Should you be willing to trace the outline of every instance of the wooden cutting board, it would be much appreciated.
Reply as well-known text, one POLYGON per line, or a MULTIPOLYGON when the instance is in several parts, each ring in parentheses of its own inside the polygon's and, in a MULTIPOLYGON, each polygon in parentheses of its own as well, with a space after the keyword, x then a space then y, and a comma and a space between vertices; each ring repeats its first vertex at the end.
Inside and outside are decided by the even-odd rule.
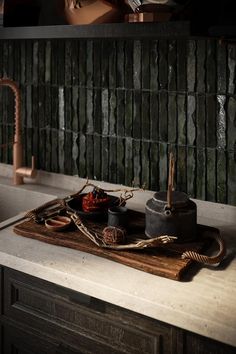
MULTIPOLYGON (((185 250, 201 251, 206 246, 206 242, 202 236, 206 233, 218 233, 219 230, 209 227, 198 225, 198 241, 185 244, 173 244, 153 249, 121 251, 105 249, 96 245, 79 231, 74 225, 67 230, 59 232, 52 231, 46 228, 44 224, 38 224, 31 220, 26 220, 14 226, 14 232, 19 235, 51 244, 70 248, 106 258, 120 263, 152 274, 175 280, 180 280, 185 272, 194 261, 185 259, 181 259, 181 255, 185 250)), ((129 220, 132 220, 129 225, 128 232, 128 238, 127 242, 129 242, 129 238, 146 238, 144 231, 145 227, 145 215, 141 213, 129 210, 130 215, 129 220)), ((106 223, 86 220, 86 226, 101 232, 106 225, 106 223)))

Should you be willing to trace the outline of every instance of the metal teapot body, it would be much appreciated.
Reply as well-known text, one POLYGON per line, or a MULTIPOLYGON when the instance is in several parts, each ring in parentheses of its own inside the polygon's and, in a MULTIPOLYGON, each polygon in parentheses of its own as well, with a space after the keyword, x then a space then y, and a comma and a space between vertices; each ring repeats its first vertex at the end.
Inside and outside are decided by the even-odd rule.
POLYGON ((162 235, 177 236, 177 242, 187 242, 195 240, 197 236, 197 208, 195 203, 189 199, 185 193, 177 191, 172 191, 172 201, 171 208, 167 208, 167 192, 156 192, 153 197, 153 198, 147 201, 145 209, 146 225, 145 232, 147 237, 151 238, 162 235))

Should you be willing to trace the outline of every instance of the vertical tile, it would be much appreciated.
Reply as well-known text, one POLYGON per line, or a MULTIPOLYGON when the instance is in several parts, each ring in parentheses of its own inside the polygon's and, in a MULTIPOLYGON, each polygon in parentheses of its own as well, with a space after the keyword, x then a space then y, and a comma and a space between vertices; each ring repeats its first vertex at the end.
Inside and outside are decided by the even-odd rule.
POLYGON ((44 128, 40 128, 39 131, 39 141, 38 152, 36 156, 35 155, 36 161, 36 165, 37 169, 43 170, 47 170, 46 167, 46 129, 44 128))
POLYGON ((109 135, 114 136, 116 135, 116 128, 117 120, 116 111, 117 103, 116 94, 115 90, 110 90, 109 105, 109 135))
POLYGON ((144 184, 145 188, 151 189, 150 188, 150 143, 145 141, 142 141, 141 146, 141 183, 142 187, 144 184))
POLYGON ((209 95, 211 96, 206 96, 206 141, 207 147, 213 148, 216 147, 216 101, 215 96, 209 95))
POLYGON ((153 91, 157 91, 158 89, 158 64, 159 58, 158 45, 158 41, 151 41, 150 48, 150 60, 149 58, 150 64, 150 89, 153 91))
POLYGON ((167 148, 167 144, 163 143, 159 143, 159 184, 160 190, 166 190, 167 186, 167 171, 168 161, 167 148))
POLYGON ((150 150, 150 189, 156 191, 157 191, 160 189, 159 184, 159 167, 158 169, 159 163, 159 145, 156 143, 151 143, 150 150))
MULTIPOLYGON (((99 40, 94 40, 93 45, 93 74, 94 82, 93 80, 94 87, 102 87, 102 85, 104 82, 104 80, 102 84, 101 77, 101 73, 103 70, 101 57, 102 55, 101 51, 101 47, 103 44, 104 43, 99 40)), ((108 82, 106 82, 106 85, 103 86, 106 87, 108 86, 108 82)), ((106 53, 106 57, 108 61, 107 55, 106 53)), ((107 75, 107 79, 108 81, 108 77, 107 75)))
POLYGON ((90 88, 92 86, 91 82, 92 80, 93 70, 91 61, 92 49, 91 42, 84 41, 80 40, 75 45, 74 43, 74 49, 77 53, 73 59, 72 57, 72 70, 74 70, 74 66, 78 68, 73 72, 72 76, 74 85, 77 82, 80 87, 86 87, 86 83, 90 88))
MULTIPOLYGON (((79 73, 80 61, 82 59, 79 55, 79 46, 82 42, 83 41, 79 42, 78 40, 73 40, 71 43, 71 83, 74 87, 74 85, 79 85, 79 79, 81 79, 81 77, 79 73)), ((82 77, 85 77, 85 67, 83 71, 84 72, 84 76, 82 77)), ((65 75, 65 81, 66 79, 66 73, 65 75)), ((85 82, 85 78, 83 81, 85 82)), ((85 55, 84 53, 83 58, 85 55)), ((64 42, 67 43, 67 42, 68 41, 64 42)))
POLYGON ((112 137, 110 137, 109 140, 109 169, 108 167, 109 173, 109 181, 112 183, 116 183, 117 181, 117 142, 116 138, 112 137))
POLYGON ((142 139, 146 139, 149 140, 150 138, 150 96, 149 92, 143 92, 142 95, 141 117, 141 123, 142 135, 142 139))
POLYGON ((94 136, 94 179, 99 180, 101 180, 101 163, 102 159, 101 152, 101 136, 95 135, 94 136))
POLYGON ((32 62, 33 70, 33 85, 37 85, 38 83, 38 74, 39 66, 38 68, 39 60, 39 52, 38 54, 39 49, 39 45, 38 41, 34 41, 33 44, 33 64, 32 62))
POLYGON ((65 130, 72 130, 72 120, 73 122, 72 115, 72 91, 71 87, 65 87, 64 92, 64 117, 65 121, 64 124, 65 130))
POLYGON ((107 137, 102 137, 102 154, 101 167, 102 171, 101 172, 101 176, 103 181, 108 181, 109 173, 109 141, 107 137))
POLYGON ((56 52, 54 57, 56 61, 55 62, 57 72, 56 77, 57 75, 57 79, 56 83, 59 85, 69 86, 71 83, 71 76, 70 74, 70 80, 68 80, 69 78, 65 77, 65 42, 64 40, 60 40, 55 48, 56 52))
POLYGON ((176 189, 181 191, 183 192, 187 192, 187 152, 186 147, 182 146, 178 146, 177 149, 177 159, 176 163, 177 167, 176 176, 176 189))
MULTIPOLYGON (((20 45, 20 41, 14 41, 13 44, 13 66, 14 72, 13 76, 15 81, 19 84, 20 84, 21 80, 21 60, 20 45)), ((0 76, 1 78, 1 74, 0 76)))
POLYGON ((86 132, 86 89, 82 88, 79 88, 78 106, 78 124, 79 132, 87 133, 86 132))
POLYGON ((195 145, 196 137, 196 97, 193 95, 188 95, 187 100, 187 144, 190 145, 195 145))
POLYGON ((101 98, 101 90, 99 89, 95 89, 94 92, 93 100, 94 112, 94 133, 102 134, 102 115, 101 98))
POLYGON ((128 186, 132 185, 133 179, 134 179, 133 174, 133 142, 131 138, 126 138, 125 141, 125 185, 129 185, 128 186))
POLYGON ((196 150, 196 196, 197 199, 205 200, 206 196, 206 158, 205 149, 201 148, 196 150))
POLYGON ((32 84, 33 72, 33 54, 32 41, 30 40, 28 41, 26 41, 26 83, 28 84, 32 84))
POLYGON ((235 147, 235 151, 229 151, 228 154, 227 158, 228 164, 227 178, 228 194, 228 198, 227 203, 232 205, 236 205, 236 185, 235 181, 236 171, 236 145, 235 147))
POLYGON ((51 52, 52 50, 51 45, 51 41, 46 41, 45 46, 45 83, 50 83, 51 81, 51 75, 52 77, 51 70, 52 63, 51 60, 51 52))
POLYGON ((196 175, 196 149, 193 147, 187 147, 187 192, 190 197, 194 198, 196 195, 196 183, 195 185, 196 179, 195 181, 196 175))
POLYGON ((177 91, 186 91, 187 85, 187 44, 186 40, 178 39, 177 42, 177 91))
POLYGON ((87 177, 90 179, 94 179, 94 136, 92 135, 87 134, 86 137, 86 157, 87 173, 87 177))
POLYGON ((137 139, 139 139, 141 138, 142 130, 141 111, 141 106, 142 102, 141 93, 140 91, 134 91, 133 98, 133 137, 137 139))
POLYGON ((127 40, 126 42, 125 40, 125 55, 124 62, 125 70, 125 74, 124 81, 126 90, 127 89, 133 88, 133 41, 131 41, 127 40))
POLYGON ((169 40, 168 45, 168 90, 171 91, 176 91, 177 85, 177 51, 176 40, 169 40))
MULTIPOLYGON (((141 42, 137 40, 136 39, 133 43, 133 88, 137 90, 138 90, 141 88, 142 70, 141 63, 142 55, 141 42)), ((129 66, 131 64, 130 62, 129 66)))
POLYGON ((96 80, 95 78, 95 86, 105 88, 103 89, 108 88, 109 84, 109 78, 110 80, 109 73, 109 60, 111 52, 111 41, 107 41, 103 40, 101 43, 101 53, 99 53, 98 54, 97 47, 93 48, 95 49, 94 55, 96 58, 96 62, 99 61, 99 54, 100 54, 100 63, 98 62, 96 67, 94 67, 94 72, 95 77, 101 77, 101 80, 96 80), (97 76, 95 71, 95 70, 97 70, 97 76))
POLYGON ((209 202, 210 201, 215 202, 216 200, 216 150, 211 148, 207 148, 206 151, 206 156, 207 158, 206 162, 207 166, 206 181, 207 181, 206 186, 206 192, 207 190, 206 197, 209 202))
POLYGON ((158 94, 155 93, 151 93, 150 96, 150 139, 157 142, 159 137, 159 98, 158 94))
POLYGON ((26 83, 26 41, 22 41, 24 40, 20 41, 20 63, 19 61, 20 69, 20 82, 22 85, 26 83))
POLYGON ((196 114, 196 143, 198 148, 204 148, 206 145, 206 127, 205 129, 206 123, 206 110, 205 99, 205 95, 197 95, 196 97, 197 101, 196 114))
POLYGON ((228 98, 227 107, 227 126, 228 124, 227 131, 227 146, 230 151, 235 151, 236 154, 236 123, 235 125, 236 119, 236 97, 234 96, 228 98))
POLYGON ((64 173, 68 175, 71 175, 72 173, 72 150, 73 136, 71 132, 69 131, 65 131, 64 134, 64 173))
POLYGON ((138 186, 142 185, 141 184, 141 147, 140 140, 133 140, 133 176, 134 184, 138 186))
POLYGON ((178 94, 177 99, 177 106, 178 120, 177 125, 178 123, 178 144, 183 145, 187 144, 186 143, 187 133, 187 127, 186 108, 186 97, 187 96, 178 94))
POLYGON ((93 76, 94 74, 93 57, 94 59, 93 52, 93 41, 89 40, 88 42, 87 40, 86 60, 86 85, 89 89, 90 88, 93 86, 94 78, 93 76))
POLYGON ((217 72, 216 71, 216 44, 215 40, 210 39, 208 40, 207 41, 207 48, 206 67, 206 80, 207 86, 206 86, 208 94, 209 93, 215 93, 216 91, 217 72))
POLYGON ((187 56, 187 87, 189 92, 195 92, 196 82, 196 41, 194 40, 190 40, 188 41, 187 56))
POLYGON ((87 133, 92 134, 94 130, 94 126, 93 111, 93 90, 86 90, 86 119, 87 133))
MULTIPOLYGON (((72 83, 72 47, 74 42, 71 41, 71 40, 67 40, 65 41, 64 52, 64 85, 66 86, 70 86, 72 83)), ((74 52, 73 54, 75 54, 74 52)))
POLYGON ((72 169, 71 174, 74 175, 78 175, 78 159, 79 155, 78 146, 78 134, 74 132, 72 132, 72 169))
POLYGON ((38 82, 40 85, 45 83, 45 41, 41 40, 39 41, 38 42, 38 82))
POLYGON ((226 158, 227 156, 225 151, 220 149, 221 150, 217 150, 217 167, 216 171, 217 173, 217 177, 216 202, 226 204, 227 202, 227 173, 226 175, 227 167, 227 163, 226 158))
POLYGON ((82 133, 80 133, 77 141, 79 154, 78 159, 78 173, 81 178, 87 178, 87 174, 86 159, 86 136, 82 133))
POLYGON ((102 134, 104 135, 108 135, 109 133, 109 93, 108 89, 103 89, 102 92, 102 134))
POLYGON ((229 45, 228 48, 228 93, 233 94, 235 94, 236 93, 235 89, 236 85, 235 81, 236 71, 236 49, 235 45, 229 45))
MULTIPOLYGON (((61 146, 60 153, 62 152, 63 155, 61 156, 60 165, 59 164, 59 143, 60 145, 61 141, 59 141, 59 131, 54 129, 52 129, 51 132, 51 137, 50 135, 47 137, 52 139, 48 140, 49 144, 50 144, 47 148, 51 150, 51 162, 50 171, 53 172, 57 173, 64 169, 63 168, 64 164, 62 160, 64 153, 62 149, 63 149, 63 146, 61 146), (53 145, 52 143, 53 141, 53 145)), ((64 134, 64 132, 61 132, 61 134, 64 134)))
POLYGON ((198 93, 202 93, 206 92, 206 40, 204 39, 200 39, 195 42, 197 43, 196 54, 197 58, 195 59, 197 60, 196 67, 196 89, 198 93))
POLYGON ((117 63, 116 61, 117 67, 117 84, 116 82, 117 88, 124 88, 125 86, 125 42, 122 40, 118 40, 117 43, 117 63))
POLYGON ((132 91, 125 91, 125 136, 129 137, 132 136, 132 130, 133 112, 133 96, 132 91))
POLYGON ((168 140, 168 114, 167 116, 168 108, 168 98, 167 93, 164 92, 159 94, 159 140, 162 142, 167 142, 168 140))
POLYGON ((39 101, 38 93, 38 87, 36 86, 32 86, 32 125, 33 127, 37 127, 39 124, 38 106, 38 99, 39 101))
POLYGON ((117 115, 116 113, 117 119, 116 123, 117 131, 117 136, 122 137, 124 137, 125 133, 125 110, 126 112, 125 105, 125 91, 123 90, 117 90, 116 93, 117 101, 117 105, 116 110, 117 108, 117 115))
POLYGON ((173 144, 177 143, 177 104, 176 95, 174 94, 169 94, 168 101, 168 142, 173 144))
POLYGON ((217 98, 218 105, 217 114, 217 148, 222 150, 226 148, 226 129, 227 125, 226 120, 226 113, 225 108, 226 100, 226 96, 222 95, 218 95, 217 98))
POLYGON ((59 96, 58 87, 52 86, 51 87, 51 128, 53 128, 58 129, 59 125, 59 118, 58 120, 59 114, 59 96))
POLYGON ((159 70, 158 68, 159 76, 159 86, 160 90, 164 90, 167 89, 168 83, 168 45, 166 40, 165 39, 161 39, 160 41, 159 39, 159 48, 158 46, 159 54, 159 70))
POLYGON ((117 174, 116 172, 117 178, 117 183, 120 184, 124 184, 125 178, 125 140, 122 138, 119 137, 115 140, 117 140, 117 174))
POLYGON ((220 93, 224 93, 226 92, 227 78, 227 52, 226 47, 224 44, 220 44, 218 41, 217 48, 217 92, 220 93))
POLYGON ((149 90, 150 88, 150 42, 147 40, 141 42, 141 85, 142 89, 149 90))
MULTIPOLYGON (((110 44, 109 62, 109 86, 110 88, 114 88, 116 87, 117 75, 116 69, 117 63, 116 65, 117 58, 116 45, 116 41, 112 40, 110 44)), ((119 61, 119 58, 118 59, 119 61)))
POLYGON ((76 134, 78 133, 79 129, 79 90, 78 86, 73 86, 72 89, 72 125, 72 131, 76 134))

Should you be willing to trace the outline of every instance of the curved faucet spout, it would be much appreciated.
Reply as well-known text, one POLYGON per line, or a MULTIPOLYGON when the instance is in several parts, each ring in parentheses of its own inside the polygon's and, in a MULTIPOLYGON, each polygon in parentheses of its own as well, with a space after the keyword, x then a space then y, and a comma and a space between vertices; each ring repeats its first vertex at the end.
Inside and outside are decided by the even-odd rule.
POLYGON ((24 184, 23 177, 27 177, 32 176, 33 178, 36 174, 36 171, 32 165, 31 169, 26 167, 22 167, 22 160, 23 152, 21 140, 21 131, 20 108, 20 91, 17 83, 12 80, 8 78, 0 78, 0 86, 8 86, 13 91, 15 100, 15 113, 14 111, 15 119, 14 121, 15 125, 14 135, 13 152, 13 182, 15 185, 24 184), (22 173, 23 170, 26 173, 22 173))

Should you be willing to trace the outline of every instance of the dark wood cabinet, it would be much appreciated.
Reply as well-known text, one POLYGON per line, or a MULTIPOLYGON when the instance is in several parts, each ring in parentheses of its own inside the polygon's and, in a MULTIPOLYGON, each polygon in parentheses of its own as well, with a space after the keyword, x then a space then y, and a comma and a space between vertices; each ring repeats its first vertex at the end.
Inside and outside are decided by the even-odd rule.
POLYGON ((182 354, 187 353, 196 354, 211 353, 218 354, 227 353, 232 354, 236 349, 190 333, 169 325, 104 302, 100 300, 13 270, 8 268, 0 268, 1 294, 2 310, 0 320, 1 327, 0 338, 1 354, 77 354, 81 353, 102 354, 116 354, 120 353, 133 354, 182 354))

